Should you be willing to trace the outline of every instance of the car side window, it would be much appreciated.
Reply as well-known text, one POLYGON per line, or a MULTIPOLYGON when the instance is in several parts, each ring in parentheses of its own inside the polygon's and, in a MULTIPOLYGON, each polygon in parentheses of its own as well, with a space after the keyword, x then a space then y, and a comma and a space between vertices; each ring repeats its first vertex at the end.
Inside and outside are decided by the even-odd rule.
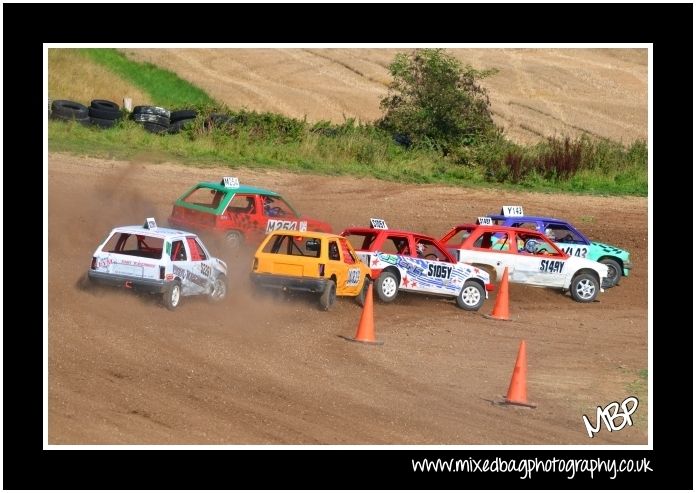
POLYGON ((409 237, 397 235, 388 235, 383 243, 381 250, 385 253, 392 254, 404 255, 409 256, 411 255, 408 238, 409 237))
POLYGON ((190 253, 191 256, 190 261, 199 261, 204 260, 207 258, 204 252, 198 244, 196 239, 192 237, 186 238, 190 253))
POLYGON ((447 256, 442 249, 439 248, 436 244, 429 240, 425 239, 418 239, 416 240, 418 256, 425 259, 441 261, 447 260, 447 256))
POLYGON ((483 233, 477 238, 473 244, 474 249, 475 248, 490 249, 492 245, 493 241, 492 242, 493 233, 489 231, 483 233))
POLYGON ((198 254, 201 260, 207 260, 208 257, 199 239, 195 239, 195 245, 198 252, 198 254))
POLYGON ((337 241, 333 241, 329 242, 329 259, 332 260, 336 261, 340 261, 340 256, 338 246, 336 242, 337 241))
POLYGON ((172 247, 172 252, 170 257, 171 261, 187 261, 187 256, 184 245, 183 241, 178 240, 173 242, 172 247))
POLYGON ((545 231, 551 230, 551 235, 547 235, 556 242, 567 243, 583 243, 580 237, 572 230, 568 226, 560 224, 554 223, 549 223, 547 226, 545 231))
POLYGON ((294 216, 292 209, 289 206, 281 197, 275 196, 274 197, 268 196, 263 196, 262 200, 263 202, 264 215, 271 217, 287 217, 294 216))
POLYGON ((235 214, 254 214, 255 210, 255 201, 253 196, 236 194, 230 201, 227 209, 228 213, 235 214))

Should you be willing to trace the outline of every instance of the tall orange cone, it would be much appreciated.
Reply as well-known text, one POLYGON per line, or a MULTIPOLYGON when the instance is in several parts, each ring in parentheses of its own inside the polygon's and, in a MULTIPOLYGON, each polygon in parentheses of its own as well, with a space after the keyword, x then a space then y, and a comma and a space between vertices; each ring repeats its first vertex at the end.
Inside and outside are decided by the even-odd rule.
POLYGON ((499 287, 492 313, 485 318, 487 318, 499 320, 510 321, 509 306, 508 267, 506 266, 503 273, 503 277, 499 287))
POLYGON ((377 341, 375 337, 374 319, 373 312, 373 291, 372 282, 366 281, 369 282, 368 289, 363 309, 356 333, 354 338, 343 337, 346 339, 353 342, 358 342, 367 344, 378 345, 384 344, 382 341, 377 341))
POLYGON ((527 402, 526 376, 527 372, 526 342, 522 339, 519 349, 515 365, 510 383, 505 400, 506 404, 523 406, 535 408, 536 404, 531 404, 527 402))

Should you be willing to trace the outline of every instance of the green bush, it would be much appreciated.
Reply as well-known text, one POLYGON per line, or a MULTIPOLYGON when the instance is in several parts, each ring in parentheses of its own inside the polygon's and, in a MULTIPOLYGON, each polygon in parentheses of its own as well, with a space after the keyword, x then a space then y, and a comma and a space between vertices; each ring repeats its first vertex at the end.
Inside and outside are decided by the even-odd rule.
POLYGON ((380 106, 386 113, 377 123, 379 127, 393 134, 405 135, 417 147, 446 154, 459 147, 473 145, 485 137, 499 132, 492 119, 487 91, 479 84, 479 80, 498 72, 494 70, 479 71, 469 66, 463 67, 457 59, 447 54, 441 49, 418 49, 409 54, 398 54, 388 68, 393 78, 388 95, 381 100, 380 106))

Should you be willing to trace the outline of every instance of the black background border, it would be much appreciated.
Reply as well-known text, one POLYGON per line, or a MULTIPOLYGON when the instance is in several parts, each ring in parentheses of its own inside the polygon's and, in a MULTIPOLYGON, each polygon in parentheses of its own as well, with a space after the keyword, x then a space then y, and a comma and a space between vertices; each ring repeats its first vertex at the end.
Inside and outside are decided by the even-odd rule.
MULTIPOLYGON (((290 43, 653 43, 654 175, 650 192, 654 201, 654 218, 672 212, 674 201, 694 194, 686 179, 693 172, 692 137, 693 4, 138 4, 3 4, 4 107, 4 184, 42 179, 38 162, 43 160, 39 116, 46 112, 43 94, 42 43, 290 43), (173 29, 132 29, 121 18, 125 8, 134 20, 155 19, 159 26, 177 26, 173 29)), ((36 292, 36 272, 27 276, 26 267, 38 268, 42 250, 38 243, 28 253, 36 265, 4 262, 4 310, 3 449, 4 488, 12 489, 457 489, 692 489, 693 439, 693 395, 682 391, 693 386, 692 324, 654 327, 653 406, 654 451, 603 450, 220 450, 42 450, 42 396, 41 319, 38 310, 22 310, 20 323, 16 307, 27 305, 27 292, 36 292), (545 458, 650 459, 652 474, 625 474, 612 481, 600 473, 592 480, 585 474, 568 481, 565 474, 535 474, 530 480, 520 480, 518 474, 413 473, 411 459, 484 459, 497 457, 512 459, 545 458), (682 393, 672 396, 661 383, 675 383, 682 393), (678 448, 672 444, 676 437, 687 437, 678 448)), ((676 278, 658 273, 653 291, 654 313, 680 314, 679 306, 690 306, 691 296, 682 300, 684 290, 676 278)), ((5 189, 5 225, 10 229, 19 217, 12 214, 12 190, 5 189)), ((21 212, 37 218, 42 211, 37 209, 21 212)), ((693 270, 682 264, 685 275, 693 270)))

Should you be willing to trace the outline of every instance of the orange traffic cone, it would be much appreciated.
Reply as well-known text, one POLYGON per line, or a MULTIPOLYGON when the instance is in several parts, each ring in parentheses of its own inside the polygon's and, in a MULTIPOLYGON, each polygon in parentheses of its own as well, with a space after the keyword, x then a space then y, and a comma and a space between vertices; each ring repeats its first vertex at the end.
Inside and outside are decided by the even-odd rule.
POLYGON ((353 342, 358 342, 375 345, 380 345, 384 342, 376 340, 375 335, 373 311, 373 293, 372 282, 369 282, 368 290, 363 309, 356 333, 354 338, 343 337, 346 339, 353 342))
POLYGON ((527 402, 526 378, 527 370, 526 341, 521 341, 516 361, 511 380, 505 400, 505 404, 517 405, 535 408, 536 404, 531 404, 527 402))
POLYGON ((509 298, 508 275, 508 267, 506 266, 504 270, 503 277, 499 287, 492 313, 485 318, 508 321, 511 320, 509 312, 509 298))

